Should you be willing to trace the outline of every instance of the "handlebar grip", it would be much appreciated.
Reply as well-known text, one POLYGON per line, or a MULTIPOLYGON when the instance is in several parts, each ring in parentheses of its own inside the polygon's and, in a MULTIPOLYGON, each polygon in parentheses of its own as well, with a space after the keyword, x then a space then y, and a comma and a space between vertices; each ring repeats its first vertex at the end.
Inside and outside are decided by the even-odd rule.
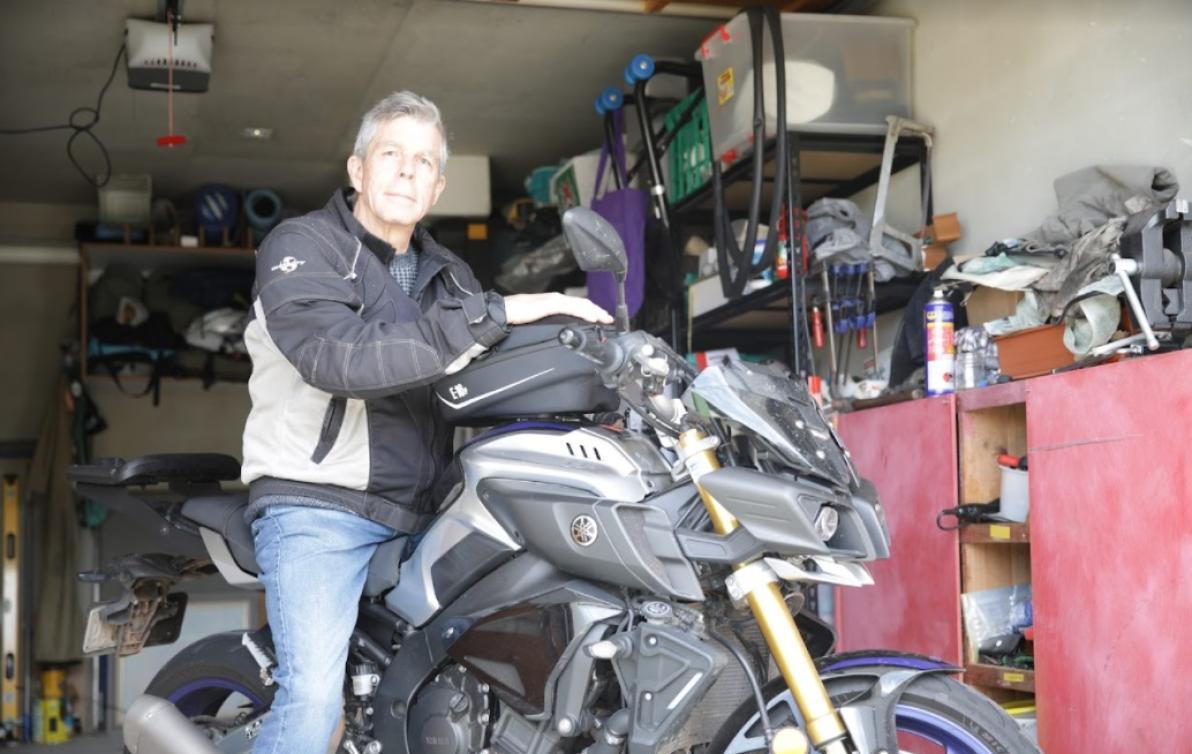
POLYGON ((558 340, 563 346, 572 350, 596 364, 601 372, 607 373, 615 370, 621 366, 622 358, 622 349, 615 343, 611 341, 596 341, 588 337, 584 332, 569 327, 559 331, 558 340))

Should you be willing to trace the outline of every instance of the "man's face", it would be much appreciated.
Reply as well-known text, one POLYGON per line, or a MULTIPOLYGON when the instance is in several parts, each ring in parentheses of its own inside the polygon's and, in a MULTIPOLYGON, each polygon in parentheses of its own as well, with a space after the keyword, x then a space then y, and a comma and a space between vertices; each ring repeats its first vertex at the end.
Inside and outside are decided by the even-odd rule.
POLYGON ((364 210, 386 226, 411 227, 423 219, 437 201, 445 186, 445 177, 441 173, 440 161, 442 138, 436 126, 408 117, 399 117, 381 125, 374 135, 363 161, 356 154, 349 158, 348 169, 352 184, 359 194, 358 203, 365 203, 364 210))

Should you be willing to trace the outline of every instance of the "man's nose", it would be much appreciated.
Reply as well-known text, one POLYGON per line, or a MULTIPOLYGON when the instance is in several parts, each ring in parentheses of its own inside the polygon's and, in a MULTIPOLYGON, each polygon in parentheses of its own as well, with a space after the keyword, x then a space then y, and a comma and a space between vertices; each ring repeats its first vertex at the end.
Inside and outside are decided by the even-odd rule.
POLYGON ((399 176, 408 177, 413 177, 415 174, 415 157, 399 157, 398 164, 398 172, 399 176))

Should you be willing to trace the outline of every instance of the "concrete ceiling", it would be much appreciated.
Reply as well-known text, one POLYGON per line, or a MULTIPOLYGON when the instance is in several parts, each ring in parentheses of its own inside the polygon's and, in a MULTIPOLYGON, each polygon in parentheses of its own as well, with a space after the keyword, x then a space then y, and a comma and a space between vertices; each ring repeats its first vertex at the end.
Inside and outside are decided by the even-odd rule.
MULTIPOLYGON (((216 181, 243 188, 272 185, 295 208, 317 207, 343 179, 345 162, 362 112, 382 95, 399 88, 410 88, 435 100, 443 110, 454 153, 490 155, 495 189, 502 194, 516 193, 530 169, 597 146, 601 128, 591 104, 600 89, 619 82, 622 68, 636 52, 688 60, 702 37, 719 23, 712 19, 651 16, 442 0, 184 0, 184 21, 215 23, 215 42, 209 93, 175 97, 175 129, 190 139, 186 147, 163 151, 154 142, 166 129, 166 95, 128 89, 123 65, 104 99, 101 123, 93 129, 109 150, 114 173, 151 173, 156 195, 184 200, 202 183, 216 181), (238 133, 249 125, 276 129, 271 142, 249 142, 238 133)), ((120 46, 126 17, 153 18, 157 0, 2 0, 0 10, 0 130, 61 124, 75 107, 92 106, 120 46)), ((95 191, 71 166, 65 151, 69 130, 0 138, 0 202, 94 203, 95 191)), ((91 173, 103 169, 99 152, 85 139, 78 139, 75 150, 91 173)))

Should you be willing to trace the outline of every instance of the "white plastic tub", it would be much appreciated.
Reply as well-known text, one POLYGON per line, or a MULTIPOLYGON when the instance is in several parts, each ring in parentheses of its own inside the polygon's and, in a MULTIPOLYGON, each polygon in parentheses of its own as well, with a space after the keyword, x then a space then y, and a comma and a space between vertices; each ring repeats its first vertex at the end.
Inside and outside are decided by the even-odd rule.
POLYGON ((1010 521, 1019 522, 1027 521, 1029 513, 1029 472, 1002 466, 1001 471, 1000 506, 1000 516, 1010 521))
MULTIPOLYGON (((911 116, 911 46, 914 21, 899 18, 792 13, 781 15, 786 62, 787 125, 790 130, 852 134, 884 134, 887 116, 911 116)), ((753 59, 748 18, 742 13, 711 35, 695 54, 702 65, 714 155, 728 165, 751 151, 753 131, 753 59)), ((774 135, 777 120, 775 66, 769 26, 763 26, 763 62, 767 137, 774 135)))

